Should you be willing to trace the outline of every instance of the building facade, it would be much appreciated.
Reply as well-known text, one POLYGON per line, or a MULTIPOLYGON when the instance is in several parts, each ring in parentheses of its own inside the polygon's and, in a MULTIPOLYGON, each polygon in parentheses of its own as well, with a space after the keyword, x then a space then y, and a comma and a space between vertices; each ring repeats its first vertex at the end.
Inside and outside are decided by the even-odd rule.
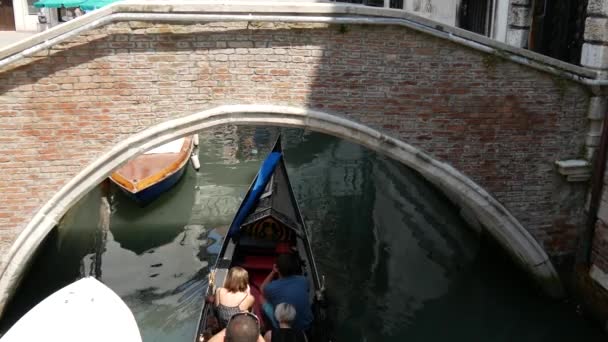
MULTIPOLYGON (((510 45, 527 49, 573 64, 580 64, 581 53, 584 40, 585 21, 587 17, 587 0, 552 1, 546 0, 335 0, 339 2, 359 3, 370 6, 400 9, 447 25, 464 29, 510 45)), ((591 9, 603 6, 602 1, 592 1, 591 9)))
POLYGON ((11 31, 38 31, 38 14, 39 10, 32 5, 38 0, 0 0, 0 30, 11 31))
POLYGON ((32 32, 45 30, 62 22, 68 20, 74 16, 73 12, 69 9, 41 8, 36 8, 33 4, 39 0, 0 0, 0 31, 27 31, 32 32))

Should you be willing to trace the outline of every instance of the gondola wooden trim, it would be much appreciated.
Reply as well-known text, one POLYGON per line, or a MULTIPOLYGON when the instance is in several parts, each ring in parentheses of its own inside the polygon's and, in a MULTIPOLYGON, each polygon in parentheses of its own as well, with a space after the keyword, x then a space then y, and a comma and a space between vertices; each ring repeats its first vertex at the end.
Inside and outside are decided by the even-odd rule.
POLYGON ((188 161, 193 147, 191 136, 185 138, 184 142, 180 151, 177 155, 177 160, 158 172, 135 183, 120 174, 120 169, 111 175, 112 180, 125 189, 132 193, 136 193, 145 189, 153 185, 170 176, 181 169, 188 161))

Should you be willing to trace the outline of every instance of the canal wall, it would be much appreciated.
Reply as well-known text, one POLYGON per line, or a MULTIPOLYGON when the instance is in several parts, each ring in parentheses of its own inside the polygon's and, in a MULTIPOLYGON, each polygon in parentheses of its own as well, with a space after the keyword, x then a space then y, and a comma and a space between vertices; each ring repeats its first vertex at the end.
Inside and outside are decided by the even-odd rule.
MULTIPOLYGON (((218 9, 202 4, 185 6, 148 3, 141 5, 115 5, 72 22, 0 52, 0 143, 0 168, 3 172, 0 208, 0 254, 6 267, 10 247, 26 226, 52 219, 44 206, 79 173, 127 139, 158 124, 224 105, 270 104, 321 111, 346 122, 360 124, 387 135, 376 135, 376 147, 390 155, 389 137, 418 149, 412 167, 434 161, 466 178, 469 188, 439 180, 434 183, 456 201, 475 192, 523 229, 524 241, 528 235, 554 260, 574 252, 579 232, 585 221, 584 205, 587 188, 583 177, 564 177, 554 161, 587 158, 590 90, 586 85, 594 82, 595 73, 404 13, 316 3, 299 9, 288 5, 259 7, 253 12, 262 15, 278 10, 283 17, 261 17, 217 16, 218 9), (172 19, 153 16, 159 13, 172 13, 172 19), (303 14, 317 16, 304 19, 303 14)), ((288 111, 266 114, 284 125, 307 125, 306 121, 289 121, 288 111)), ((364 141, 345 130, 334 133, 355 141, 364 141)), ((223 6, 224 12, 243 13, 243 7, 223 6)), ((497 227, 485 227, 494 230, 498 239, 509 234, 497 227)), ((131 156, 146 146, 142 143, 131 147, 131 156)), ((514 249, 514 255, 525 255, 527 251, 514 249)))

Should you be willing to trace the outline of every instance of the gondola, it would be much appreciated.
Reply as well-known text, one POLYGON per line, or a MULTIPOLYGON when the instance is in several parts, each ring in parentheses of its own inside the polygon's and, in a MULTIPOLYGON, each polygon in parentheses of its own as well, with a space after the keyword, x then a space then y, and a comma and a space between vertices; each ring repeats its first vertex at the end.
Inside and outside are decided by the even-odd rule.
MULTIPOLYGON (((220 328, 214 323, 217 318, 212 298, 216 288, 222 287, 229 270, 232 266, 240 266, 248 271, 250 290, 255 299, 253 313, 263 319, 260 301, 260 285, 271 270, 279 253, 293 253, 297 255, 302 267, 302 274, 308 278, 310 286, 309 298, 315 318, 309 335, 313 341, 328 341, 324 281, 319 277, 310 244, 309 233, 300 213, 287 173, 281 143, 280 135, 272 150, 262 164, 235 216, 224 240, 214 268, 210 274, 210 279, 200 317, 198 328, 194 341, 205 341, 220 328)), ((264 320, 262 319, 262 329, 264 329, 264 320)), ((270 326, 266 321, 266 328, 270 326)))

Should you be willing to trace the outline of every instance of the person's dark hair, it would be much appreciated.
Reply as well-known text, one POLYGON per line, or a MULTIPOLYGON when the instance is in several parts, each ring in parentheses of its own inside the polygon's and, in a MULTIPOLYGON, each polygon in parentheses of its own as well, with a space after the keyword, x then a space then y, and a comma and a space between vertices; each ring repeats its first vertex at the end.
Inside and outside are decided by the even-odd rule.
POLYGON ((260 332, 258 322, 250 315, 237 314, 230 320, 226 328, 225 337, 225 341, 230 342, 256 342, 259 336, 260 332))
POLYGON ((300 274, 301 272, 300 266, 296 256, 292 254, 282 254, 277 257, 277 263, 276 261, 277 267, 279 272, 282 277, 288 277, 288 276, 300 274))

